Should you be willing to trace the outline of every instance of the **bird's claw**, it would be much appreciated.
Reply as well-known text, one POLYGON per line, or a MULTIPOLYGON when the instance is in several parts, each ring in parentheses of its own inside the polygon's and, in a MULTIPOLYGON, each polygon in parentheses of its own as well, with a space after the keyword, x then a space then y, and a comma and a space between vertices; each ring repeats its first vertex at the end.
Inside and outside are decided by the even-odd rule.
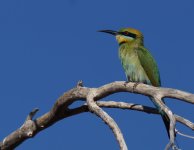
POLYGON ((125 81, 124 85, 126 88, 127 85, 130 81, 125 81))

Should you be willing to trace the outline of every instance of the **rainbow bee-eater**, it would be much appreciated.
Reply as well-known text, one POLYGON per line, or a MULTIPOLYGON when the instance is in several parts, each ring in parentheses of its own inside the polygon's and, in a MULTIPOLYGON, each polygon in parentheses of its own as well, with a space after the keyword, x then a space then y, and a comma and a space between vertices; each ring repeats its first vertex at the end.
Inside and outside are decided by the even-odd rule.
MULTIPOLYGON (((158 87, 161 86, 160 76, 158 67, 157 66, 156 62, 150 52, 144 47, 144 43, 143 38, 144 40, 143 34, 139 31, 135 29, 131 28, 123 28, 118 31, 108 30, 100 30, 100 32, 103 32, 111 34, 115 36, 117 41, 119 45, 119 57, 127 78, 128 82, 131 82, 142 83, 158 87)), ((154 104, 161 114, 163 120, 169 137, 169 128, 170 122, 169 124, 169 119, 164 111, 162 111, 158 105, 150 98, 154 104)))

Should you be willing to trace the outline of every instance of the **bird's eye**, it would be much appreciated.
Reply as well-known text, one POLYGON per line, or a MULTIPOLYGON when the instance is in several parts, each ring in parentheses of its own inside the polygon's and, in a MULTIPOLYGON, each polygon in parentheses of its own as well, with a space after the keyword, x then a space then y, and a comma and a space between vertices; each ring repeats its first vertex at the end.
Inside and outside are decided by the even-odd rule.
POLYGON ((128 31, 124 31, 123 33, 124 35, 128 35, 130 33, 128 31))
POLYGON ((126 31, 120 33, 122 33, 122 35, 130 37, 134 39, 137 37, 136 34, 126 31))

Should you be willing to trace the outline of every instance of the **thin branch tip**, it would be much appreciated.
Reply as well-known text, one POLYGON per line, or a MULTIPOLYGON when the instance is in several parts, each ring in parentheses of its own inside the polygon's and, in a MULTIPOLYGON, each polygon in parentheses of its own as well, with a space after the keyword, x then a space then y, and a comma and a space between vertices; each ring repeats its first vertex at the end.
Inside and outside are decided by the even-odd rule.
POLYGON ((34 119, 33 118, 39 110, 39 108, 34 108, 28 115, 26 119, 26 121, 30 120, 34 119))
POLYGON ((81 80, 80 79, 77 83, 77 87, 83 87, 83 81, 81 80))

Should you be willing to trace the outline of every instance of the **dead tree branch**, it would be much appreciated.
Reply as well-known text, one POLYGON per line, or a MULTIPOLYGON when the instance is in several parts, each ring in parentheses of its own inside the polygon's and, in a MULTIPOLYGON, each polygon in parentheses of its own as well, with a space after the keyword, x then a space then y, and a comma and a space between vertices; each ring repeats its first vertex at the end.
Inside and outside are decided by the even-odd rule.
POLYGON ((115 119, 113 119, 104 111, 97 105, 94 99, 95 99, 95 98, 98 94, 95 89, 92 89, 88 95, 86 100, 89 110, 94 113, 102 119, 112 130, 119 144, 121 150, 128 150, 127 146, 125 142, 124 138, 120 129, 114 120, 115 119))
POLYGON ((167 97, 177 99, 189 103, 194 104, 194 95, 186 92, 174 89, 167 88, 163 88, 155 87, 143 84, 139 84, 134 88, 135 83, 128 83, 121 81, 117 81, 103 86, 98 88, 92 88, 82 87, 82 83, 80 81, 76 87, 64 93, 55 103, 49 112, 33 120, 33 116, 37 113, 37 108, 30 112, 26 120, 22 126, 3 139, 3 140, 0 144, 0 150, 12 150, 26 140, 33 137, 38 133, 64 118, 79 114, 85 112, 93 112, 97 115, 110 127, 114 134, 122 150, 126 150, 127 148, 124 139, 120 130, 115 121, 104 111, 100 107, 114 108, 127 109, 139 111, 149 113, 156 114, 160 113, 154 108, 140 105, 136 104, 131 104, 122 102, 106 101, 108 102, 100 101, 99 100, 105 97, 114 93, 123 92, 127 92, 140 94, 151 97, 157 102, 163 111, 167 114, 171 121, 170 133, 171 137, 170 142, 166 149, 170 149, 174 143, 174 127, 176 122, 179 122, 188 127, 194 130, 194 124, 190 121, 180 116, 173 113, 160 99, 167 97), (69 106, 73 103, 80 100, 82 101, 86 101, 86 104, 76 108, 70 110, 69 106))

